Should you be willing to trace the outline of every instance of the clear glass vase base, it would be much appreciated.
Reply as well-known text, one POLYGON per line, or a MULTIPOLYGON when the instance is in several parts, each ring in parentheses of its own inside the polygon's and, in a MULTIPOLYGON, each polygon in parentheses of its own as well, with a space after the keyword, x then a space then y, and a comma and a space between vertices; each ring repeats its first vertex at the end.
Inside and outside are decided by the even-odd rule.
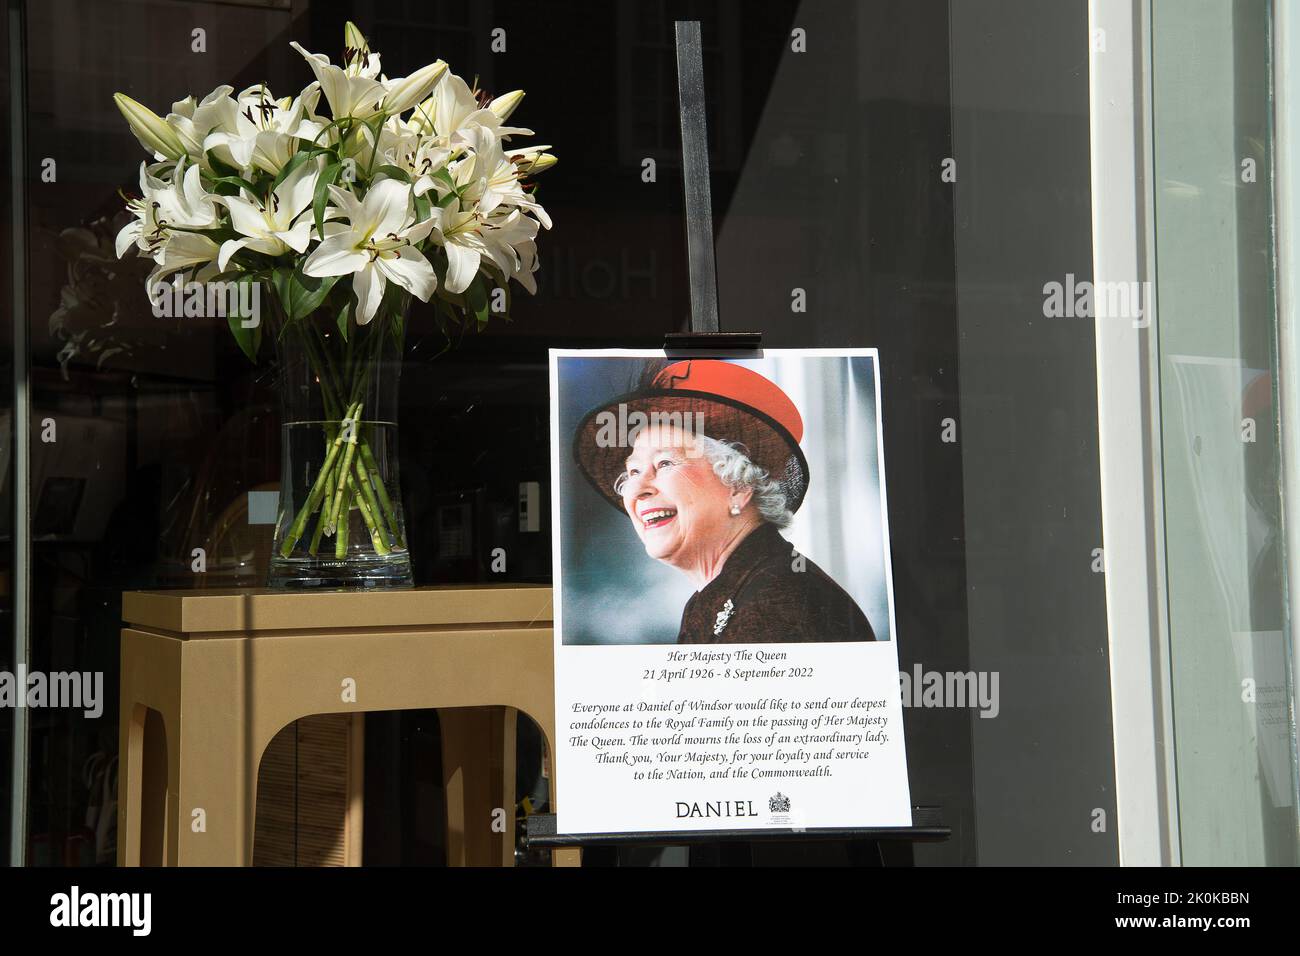
POLYGON ((271 562, 268 584, 269 588, 287 590, 356 590, 410 588, 413 582, 409 557, 406 553, 381 556, 357 556, 335 561, 317 558, 285 558, 277 556, 271 562))
POLYGON ((311 314, 291 322, 279 315, 276 334, 281 422, 280 502, 267 585, 278 590, 354 590, 410 588, 413 584, 403 511, 399 469, 397 410, 405 304, 402 299, 361 327, 349 321, 345 335, 339 332, 349 304, 337 298, 311 314))

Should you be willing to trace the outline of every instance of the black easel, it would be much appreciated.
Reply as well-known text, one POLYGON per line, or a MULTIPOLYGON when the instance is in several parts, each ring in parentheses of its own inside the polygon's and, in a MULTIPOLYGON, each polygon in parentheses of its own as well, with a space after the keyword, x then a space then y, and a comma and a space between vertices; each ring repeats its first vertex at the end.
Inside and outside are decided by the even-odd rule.
MULTIPOLYGON (((524 841, 527 849, 554 849, 572 847, 595 847, 734 844, 759 844, 798 841, 810 842, 833 841, 855 844, 877 844, 881 842, 939 842, 949 838, 952 829, 943 822, 941 807, 913 807, 913 825, 906 827, 778 829, 744 830, 708 830, 598 833, 590 834, 561 834, 556 831, 556 814, 535 814, 528 817, 524 841)), ((878 856, 885 855, 877 849, 878 856)))
MULTIPOLYGON (((762 348, 762 332, 723 332, 719 321, 703 73, 701 29, 699 21, 675 21, 675 26, 687 245, 691 303, 690 332, 666 332, 662 348, 671 356, 700 355, 742 357, 756 356, 762 348)), ((951 828, 942 822, 942 810, 936 807, 913 807, 911 827, 841 828, 627 832, 571 835, 558 833, 556 814, 528 815, 523 842, 526 849, 545 849, 648 846, 692 846, 708 853, 712 865, 749 865, 752 844, 832 841, 848 843, 851 865, 888 865, 893 854, 887 849, 910 843, 944 841, 951 835, 951 828)))
POLYGON ((701 29, 699 21, 675 21, 675 27, 687 248, 691 303, 690 332, 667 332, 663 348, 670 353, 755 351, 761 348, 762 332, 722 332, 719 320, 703 71, 701 29))

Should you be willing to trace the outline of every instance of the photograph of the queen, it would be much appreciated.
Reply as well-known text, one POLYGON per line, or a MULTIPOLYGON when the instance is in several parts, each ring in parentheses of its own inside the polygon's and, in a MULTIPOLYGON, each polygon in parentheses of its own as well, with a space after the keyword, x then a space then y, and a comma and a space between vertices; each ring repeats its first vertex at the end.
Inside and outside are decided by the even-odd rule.
POLYGON ((667 358, 660 353, 557 353, 553 358, 553 402, 560 443, 556 455, 557 609, 564 644, 756 644, 890 640, 892 628, 887 531, 880 452, 876 355, 869 349, 860 354, 767 351, 761 359, 667 358))

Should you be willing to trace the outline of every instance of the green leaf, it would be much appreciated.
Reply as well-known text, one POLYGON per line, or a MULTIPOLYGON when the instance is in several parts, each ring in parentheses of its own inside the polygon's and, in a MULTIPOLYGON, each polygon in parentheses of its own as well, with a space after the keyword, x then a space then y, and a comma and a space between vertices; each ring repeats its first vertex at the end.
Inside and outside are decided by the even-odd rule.
POLYGON ((408 172, 394 165, 386 164, 375 169, 373 175, 375 179, 382 175, 390 179, 394 179, 409 184, 412 182, 408 172))
POLYGON ((482 274, 477 274, 465 293, 467 307, 474 315, 480 329, 488 323, 489 317, 489 299, 487 285, 482 274))
POLYGON ((221 161, 212 150, 206 150, 205 155, 211 169, 220 177, 238 177, 240 170, 221 161))
POLYGON ((427 193, 414 197, 414 209, 417 222, 423 222, 431 216, 432 203, 427 193))
POLYGON ((168 225, 166 229, 176 232, 183 232, 206 236, 219 243, 231 238, 236 238, 241 235, 231 227, 223 227, 214 229, 210 228, 191 227, 176 225, 168 225))
POLYGON ((290 158, 281 169, 272 182, 268 192, 272 192, 299 166, 319 153, 329 151, 320 147, 316 147, 299 151, 290 158))
POLYGON ((343 168, 341 163, 336 162, 326 166, 317 181, 313 199, 313 214, 317 232, 323 236, 324 217, 329 197, 328 187, 336 182, 343 168))
MULTIPOLYGON (((259 315, 243 316, 236 314, 236 310, 231 310, 227 317, 228 324, 237 343, 252 363, 256 364, 262 340, 262 325, 259 315), (258 318, 257 324, 251 327, 246 327, 243 322, 249 318, 258 318)), ((257 278, 245 273, 238 281, 240 285, 257 283, 257 278)), ((239 294, 238 301, 258 301, 252 298, 252 289, 239 294)))
POLYGON ((279 267, 272 272, 272 284, 290 322, 307 317, 320 306, 338 280, 339 276, 321 277, 307 276, 293 267, 279 267))
POLYGON ((444 166, 432 174, 432 177, 442 182, 449 192, 441 197, 437 203, 440 208, 444 208, 450 205, 453 200, 459 199, 460 191, 447 168, 444 166))
POLYGON ((389 117, 386 112, 381 111, 361 123, 377 138, 380 131, 389 117))
POLYGON ((351 300, 338 312, 337 323, 339 331, 345 342, 349 339, 349 329, 353 303, 351 300))
POLYGON ((253 183, 239 176, 232 175, 216 177, 208 181, 218 195, 238 195, 241 189, 247 190, 251 194, 257 197, 258 193, 253 183))
POLYGON ((238 268, 230 268, 206 279, 207 283, 252 281, 263 282, 269 278, 266 274, 251 272, 247 270, 238 268))
POLYGON ((341 120, 335 119, 324 125, 312 141, 312 148, 317 148, 332 149, 332 147, 325 147, 321 145, 321 138, 334 129, 340 130, 340 138, 346 137, 351 125, 352 120, 351 117, 346 117, 341 120))

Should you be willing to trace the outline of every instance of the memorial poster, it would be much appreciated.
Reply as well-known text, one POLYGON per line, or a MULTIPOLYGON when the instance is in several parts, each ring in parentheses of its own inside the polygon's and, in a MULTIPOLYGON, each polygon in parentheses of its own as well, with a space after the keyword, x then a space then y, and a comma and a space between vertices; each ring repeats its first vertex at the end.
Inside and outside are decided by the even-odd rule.
POLYGON ((550 356, 554 551, 557 811, 559 832, 576 833, 778 828, 795 829, 910 825, 886 499, 878 353, 873 349, 767 350, 755 358, 679 358, 654 350, 552 351, 550 356))

